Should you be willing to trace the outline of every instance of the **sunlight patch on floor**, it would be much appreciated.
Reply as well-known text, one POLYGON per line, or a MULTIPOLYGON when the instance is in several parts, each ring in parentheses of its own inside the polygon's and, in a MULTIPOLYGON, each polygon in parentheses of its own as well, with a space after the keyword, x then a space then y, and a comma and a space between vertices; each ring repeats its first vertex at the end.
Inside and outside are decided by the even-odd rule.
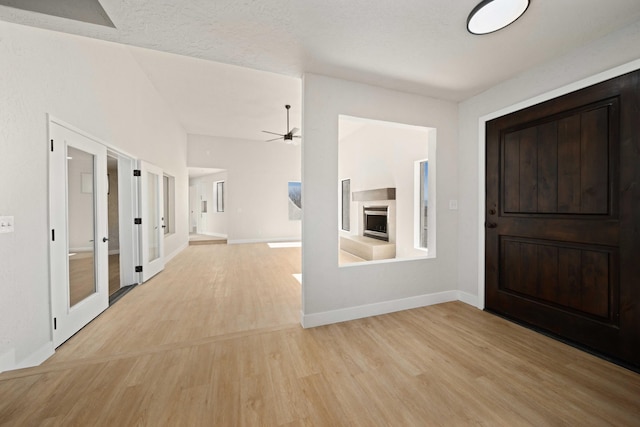
POLYGON ((276 242, 268 243, 269 248, 286 248, 297 247, 301 247, 301 242, 299 241, 295 241, 297 242, 276 242))

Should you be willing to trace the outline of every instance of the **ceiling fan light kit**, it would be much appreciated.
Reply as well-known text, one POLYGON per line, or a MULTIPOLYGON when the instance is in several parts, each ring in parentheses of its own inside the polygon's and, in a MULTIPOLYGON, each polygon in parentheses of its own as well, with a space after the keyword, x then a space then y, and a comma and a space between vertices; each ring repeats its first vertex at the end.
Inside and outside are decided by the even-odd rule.
POLYGON ((514 22, 524 14, 528 7, 530 2, 529 0, 482 0, 471 12, 467 20, 467 29, 472 34, 479 35, 492 33, 506 27, 514 22))
POLYGON ((269 134, 278 135, 278 137, 265 141, 268 142, 274 141, 282 139, 285 143, 290 144, 297 145, 300 143, 294 140, 294 138, 298 139, 301 138, 301 135, 297 135, 297 132, 299 132, 299 128, 295 128, 289 129, 289 111, 291 107, 290 105, 285 105, 287 118, 287 127, 286 125, 287 132, 284 134, 277 133, 263 130, 263 132, 269 134))

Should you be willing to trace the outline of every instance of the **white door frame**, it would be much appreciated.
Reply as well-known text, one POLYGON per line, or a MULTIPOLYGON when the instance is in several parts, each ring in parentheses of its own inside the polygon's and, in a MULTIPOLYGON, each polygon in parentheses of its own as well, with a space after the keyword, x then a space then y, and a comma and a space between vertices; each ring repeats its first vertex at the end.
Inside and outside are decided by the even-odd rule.
POLYGON ((163 180, 164 173, 162 169, 145 161, 139 160, 140 180, 139 193, 140 217, 142 221, 140 228, 140 239, 142 275, 141 281, 145 282, 164 269, 164 225, 163 180), (152 177, 157 180, 155 187, 157 194, 153 196, 154 203, 150 205, 149 192, 149 188, 152 177), (150 251, 152 247, 150 243, 154 238, 156 242, 158 251, 155 258, 150 258, 150 251))
POLYGON ((139 274, 135 272, 135 268, 139 263, 139 242, 137 225, 134 224, 134 219, 137 215, 138 209, 138 194, 137 183, 134 179, 134 171, 138 162, 127 155, 112 149, 108 151, 117 158, 118 164, 118 186, 119 230, 120 279, 121 287, 124 287, 140 283, 139 274))

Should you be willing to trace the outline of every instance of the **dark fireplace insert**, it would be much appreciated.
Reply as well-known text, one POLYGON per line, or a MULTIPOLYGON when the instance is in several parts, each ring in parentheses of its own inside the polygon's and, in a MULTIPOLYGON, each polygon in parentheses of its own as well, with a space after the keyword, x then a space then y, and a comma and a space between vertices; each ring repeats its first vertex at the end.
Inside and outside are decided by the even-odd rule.
POLYGON ((364 226, 363 235, 369 237, 385 241, 389 241, 388 226, 388 206, 363 206, 364 221, 363 222, 364 226))

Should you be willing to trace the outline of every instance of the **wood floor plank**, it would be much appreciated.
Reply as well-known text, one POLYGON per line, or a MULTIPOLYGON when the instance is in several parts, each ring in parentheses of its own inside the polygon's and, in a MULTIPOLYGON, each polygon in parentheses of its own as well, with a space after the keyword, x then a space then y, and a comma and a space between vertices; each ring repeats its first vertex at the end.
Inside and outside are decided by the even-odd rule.
POLYGON ((300 248, 269 249, 266 244, 191 246, 169 263, 166 270, 146 284, 139 286, 64 344, 51 359, 38 367, 0 374, 0 426, 44 425, 141 426, 450 426, 640 426, 640 375, 460 302, 448 303, 306 330, 299 326, 300 284, 291 275, 300 272, 300 248))

